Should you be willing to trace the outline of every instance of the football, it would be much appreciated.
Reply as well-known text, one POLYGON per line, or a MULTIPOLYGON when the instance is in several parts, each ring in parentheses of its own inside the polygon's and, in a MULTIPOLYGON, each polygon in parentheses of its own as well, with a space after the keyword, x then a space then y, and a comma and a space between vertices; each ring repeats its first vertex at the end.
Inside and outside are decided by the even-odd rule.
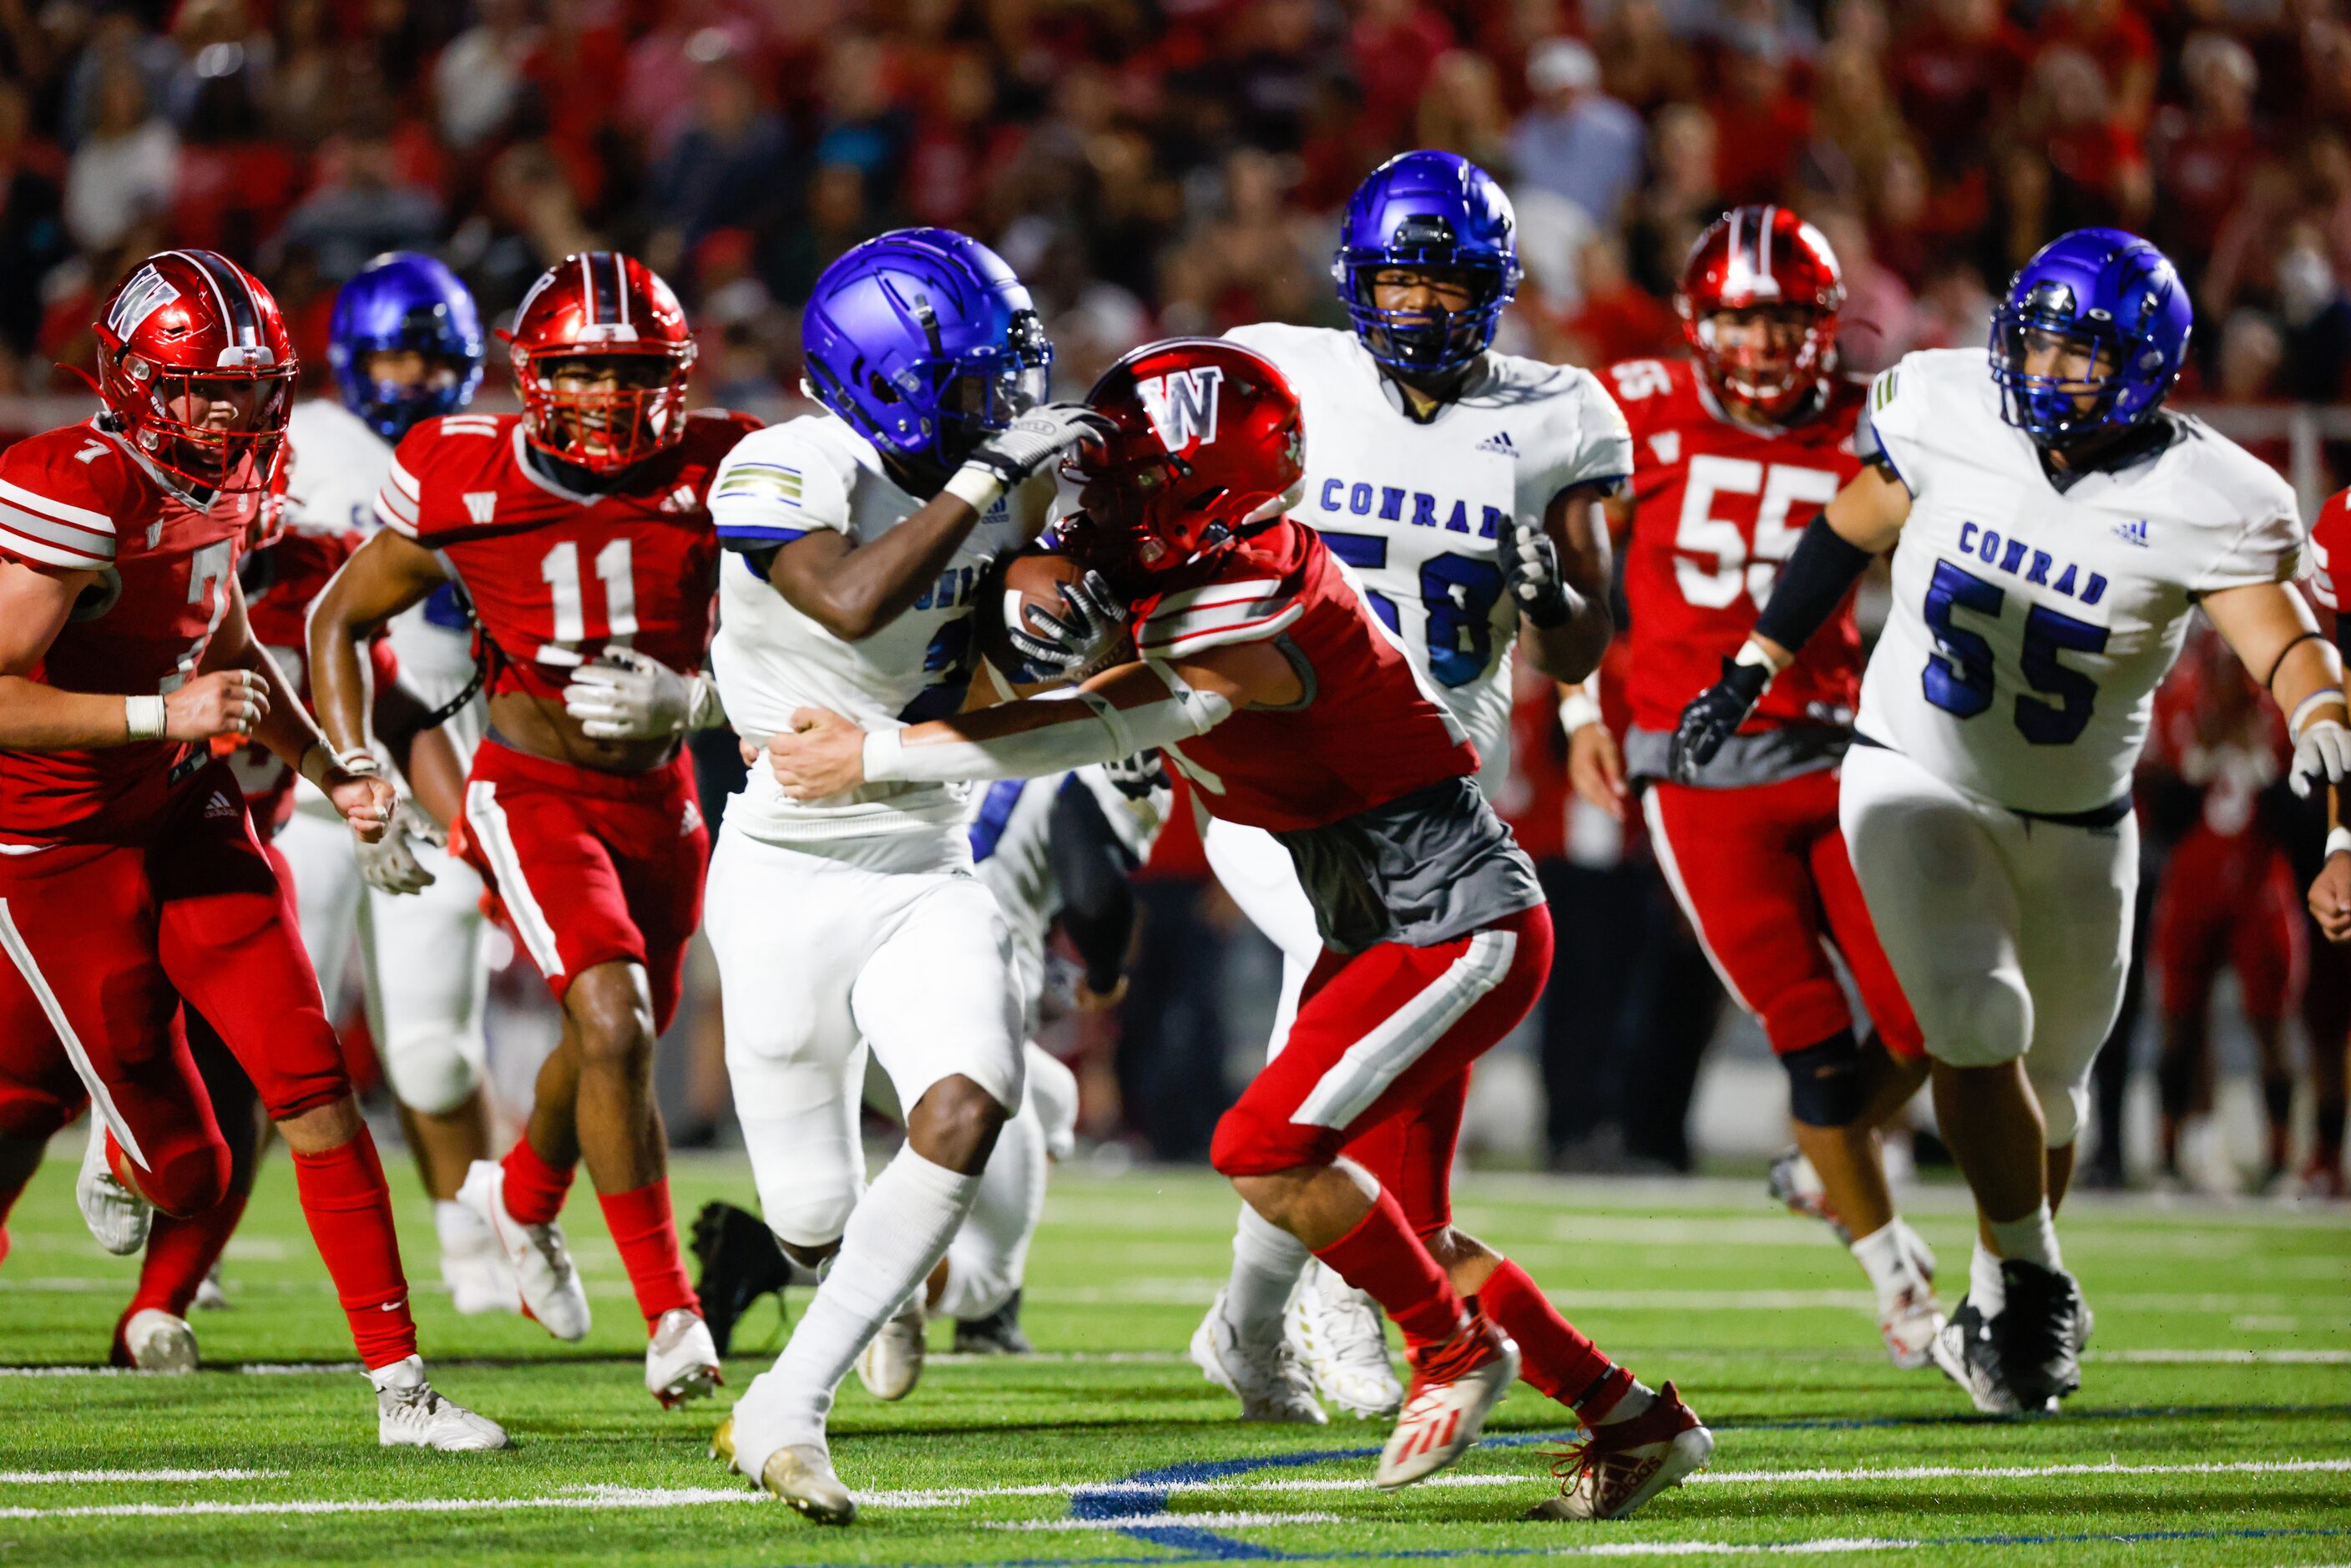
MULTIPOLYGON (((1025 658, 1009 639, 1007 629, 1029 608, 1061 618, 1068 613, 1061 597, 1061 588, 1082 578, 1084 570, 1069 556, 1032 549, 998 558, 983 583, 974 617, 978 651, 998 671, 1017 685, 1033 685, 1048 677, 1046 673, 1029 669, 1025 658)), ((1134 657, 1131 636, 1122 635, 1111 648, 1078 674, 1086 677, 1134 657)))

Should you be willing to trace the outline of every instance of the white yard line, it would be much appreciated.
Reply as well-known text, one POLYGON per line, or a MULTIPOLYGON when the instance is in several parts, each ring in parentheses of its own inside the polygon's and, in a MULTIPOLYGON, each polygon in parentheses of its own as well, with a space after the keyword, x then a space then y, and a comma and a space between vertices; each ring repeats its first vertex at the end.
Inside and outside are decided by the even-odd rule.
POLYGON ((2168 1364, 2351 1364, 2351 1349, 2129 1349, 2084 1352, 2083 1359, 2091 1361, 2168 1364))
POLYGON ((0 1470, 0 1485, 33 1485, 268 1479, 290 1479, 292 1471, 278 1469, 141 1469, 0 1470))

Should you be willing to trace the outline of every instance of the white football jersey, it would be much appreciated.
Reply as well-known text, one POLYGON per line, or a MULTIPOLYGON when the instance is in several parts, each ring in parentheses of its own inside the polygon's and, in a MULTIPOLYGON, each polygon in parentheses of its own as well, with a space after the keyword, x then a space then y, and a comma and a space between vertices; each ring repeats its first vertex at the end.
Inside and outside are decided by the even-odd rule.
POLYGON ((1597 379, 1585 371, 1489 351, 1463 392, 1425 424, 1405 413, 1400 392, 1349 330, 1262 324, 1234 329, 1228 338, 1270 358, 1291 382, 1302 402, 1307 474, 1303 500, 1293 516, 1313 527, 1356 577, 1371 607, 1400 640, 1434 690, 1466 727, 1481 758, 1480 785, 1490 794, 1508 776, 1510 705, 1508 655, 1520 617, 1504 595, 1497 537, 1513 520, 1540 525, 1553 497, 1573 485, 1621 482, 1633 472, 1633 455, 1626 420, 1597 379))
POLYGON ((1984 350, 1913 352, 1876 379, 1863 417, 1914 499, 1893 560, 1893 608, 1865 675, 1856 728, 1863 737, 1906 754, 1961 791, 2011 810, 2059 815, 2092 811, 2124 799, 2150 723, 2154 692, 2181 648, 2197 597, 2231 587, 2290 581, 2297 573, 2305 533, 2292 488, 2270 467, 2198 422, 2174 414, 2178 437, 2157 455, 2119 471, 2086 474, 2062 493, 2049 482, 2031 438, 2004 422, 1984 350))
MULTIPOLYGON (((791 606, 741 549, 789 543, 814 528, 833 528, 859 544, 872 543, 925 505, 895 485, 871 443, 830 413, 795 419, 747 435, 727 455, 712 483, 709 505, 718 533, 733 548, 720 572, 719 615, 710 661, 730 722, 745 738, 762 744, 801 706, 827 707, 872 730, 943 716, 959 709, 973 664, 970 618, 982 572, 995 557, 1033 537, 1054 486, 1041 476, 997 504, 965 539, 938 580, 898 619, 862 643, 841 640, 791 606)), ((897 782, 873 784, 821 802, 788 800, 768 768, 754 766, 744 791, 728 807, 728 821, 778 845, 921 833, 958 864, 968 857, 963 836, 969 790, 962 785, 897 782)))

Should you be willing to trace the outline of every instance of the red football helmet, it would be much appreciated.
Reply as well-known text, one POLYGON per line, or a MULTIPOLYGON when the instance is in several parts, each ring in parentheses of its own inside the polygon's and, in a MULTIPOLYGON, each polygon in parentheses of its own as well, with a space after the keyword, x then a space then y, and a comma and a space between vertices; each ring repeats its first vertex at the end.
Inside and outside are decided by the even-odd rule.
POLYGON ((1298 395, 1271 361, 1225 339, 1166 340, 1132 351, 1103 374, 1085 400, 1117 428, 1101 447, 1065 463, 1064 471, 1081 482, 1081 512, 1065 523, 1061 537, 1073 556, 1126 585, 1195 563, 1228 544, 1250 525, 1278 517, 1293 504, 1304 473, 1302 417, 1298 395))
POLYGON ((1833 368, 1837 319, 1845 294, 1838 262, 1823 235, 1791 210, 1772 204, 1733 208, 1701 235, 1690 252, 1674 300, 1687 340, 1715 395, 1744 403, 1777 420, 1795 412, 1833 368), (1725 333, 1720 313, 1764 312, 1770 324, 1751 323, 1725 333))
POLYGON ((523 426, 530 444, 566 462, 599 474, 614 473, 652 457, 684 438, 688 377, 697 351, 685 315, 668 285, 643 263, 616 251, 574 253, 541 275, 523 298, 511 330, 504 331, 524 413, 523 426))
POLYGON ((202 501, 219 494, 250 494, 269 488, 280 461, 298 364, 279 308, 267 289, 237 265, 209 250, 178 250, 154 255, 114 289, 93 329, 98 343, 98 388, 110 423, 155 467, 202 501))

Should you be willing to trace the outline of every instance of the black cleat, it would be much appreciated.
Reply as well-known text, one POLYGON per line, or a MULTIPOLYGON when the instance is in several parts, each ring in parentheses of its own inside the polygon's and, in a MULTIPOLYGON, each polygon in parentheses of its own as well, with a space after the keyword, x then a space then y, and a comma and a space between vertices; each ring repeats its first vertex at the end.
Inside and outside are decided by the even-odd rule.
POLYGON ((1016 1290, 1002 1306, 986 1317, 956 1321, 953 1349, 957 1354, 1015 1355, 1033 1354, 1035 1348, 1019 1327, 1020 1291, 1016 1290))
POLYGON ((722 1201, 711 1201, 699 1211, 692 1228, 692 1249, 701 1270, 696 1288, 705 1322, 719 1355, 728 1353, 734 1326, 755 1301, 766 1294, 777 1294, 780 1305, 791 1274, 790 1264, 772 1233, 758 1216, 722 1201))
POLYGON ((1983 1414, 2007 1416, 2019 1414, 2019 1403, 2003 1375, 1996 1330, 1999 1320, 1987 1320, 1972 1298, 1962 1301, 1930 1343, 1930 1354, 1938 1367, 1969 1394, 1976 1409, 1983 1414))
POLYGON ((2088 1315, 2076 1282, 2070 1273, 2009 1258, 2001 1263, 2007 1303, 1992 1328, 1999 1343, 2001 1363, 2021 1409, 2028 1413, 2053 1412, 2058 1401, 2077 1391, 2080 1382, 2078 1356, 2088 1333, 2088 1315))

